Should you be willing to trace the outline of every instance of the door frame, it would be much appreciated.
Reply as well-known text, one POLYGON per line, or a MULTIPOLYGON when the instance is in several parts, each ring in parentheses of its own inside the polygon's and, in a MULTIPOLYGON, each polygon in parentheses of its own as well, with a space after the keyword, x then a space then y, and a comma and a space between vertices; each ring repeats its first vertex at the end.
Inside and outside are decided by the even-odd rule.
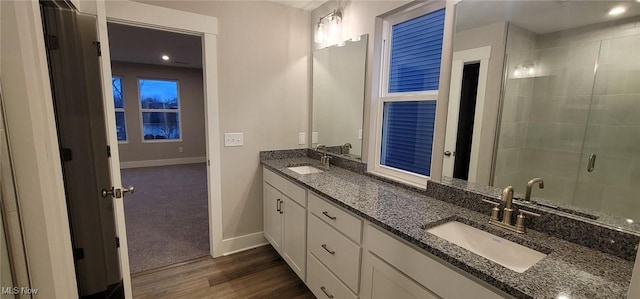
MULTIPOLYGON (((217 18, 151 5, 127 1, 96 1, 96 11, 102 54, 100 58, 102 66, 103 94, 104 99, 109 99, 113 97, 111 86, 111 60, 109 48, 107 22, 109 22, 200 36, 202 45, 204 98, 205 112, 205 130, 207 161, 208 204, 210 256, 214 257, 222 256, 222 216, 219 121, 217 69, 217 18)), ((125 287, 126 298, 131 298, 131 280, 128 260, 128 250, 124 214, 124 207, 122 198, 114 198, 114 208, 116 212, 116 224, 121 245, 127 252, 121 252, 121 271, 125 287)), ((115 128, 115 109, 112 101, 105 101, 105 111, 108 128, 115 128)), ((114 183, 120 183, 120 162, 118 149, 114 147, 111 152, 112 168, 118 169, 114 183)), ((118 145, 116 134, 109 134, 109 144, 118 145)))
MULTIPOLYGON (((445 150, 455 152, 457 137, 457 130, 461 95, 462 81, 464 65, 470 63, 480 63, 476 100, 470 161, 468 182, 476 182, 478 173, 478 162, 480 149, 479 145, 484 111, 489 59, 491 58, 491 46, 482 47, 454 52, 452 61, 451 80, 447 113, 446 131, 445 138, 445 150)), ((443 163, 442 176, 452 176, 454 167, 455 155, 450 158, 443 155, 443 163)))
MULTIPOLYGON (((217 18, 198 14, 151 5, 127 1, 98 1, 98 21, 102 52, 102 60, 105 65, 110 65, 110 54, 108 44, 107 22, 116 23, 193 35, 202 37, 203 77, 205 116, 206 147, 208 168, 208 196, 210 243, 210 256, 215 257, 222 256, 222 211, 221 188, 219 114, 218 97, 217 66, 217 18)), ((104 83, 103 88, 105 98, 112 98, 111 81, 111 68, 103 68, 104 83)), ((106 113, 113 114, 113 110, 106 113)), ((113 106, 106 109, 112 110, 113 106)))

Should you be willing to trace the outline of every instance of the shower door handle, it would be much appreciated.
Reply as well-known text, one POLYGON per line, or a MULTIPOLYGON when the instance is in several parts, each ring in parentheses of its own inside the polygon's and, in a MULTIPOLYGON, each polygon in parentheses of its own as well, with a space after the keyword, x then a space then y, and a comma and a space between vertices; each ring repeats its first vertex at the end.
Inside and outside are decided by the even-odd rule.
POLYGON ((587 171, 589 172, 593 172, 594 168, 595 168, 596 156, 595 154, 592 154, 589 156, 588 165, 587 171))

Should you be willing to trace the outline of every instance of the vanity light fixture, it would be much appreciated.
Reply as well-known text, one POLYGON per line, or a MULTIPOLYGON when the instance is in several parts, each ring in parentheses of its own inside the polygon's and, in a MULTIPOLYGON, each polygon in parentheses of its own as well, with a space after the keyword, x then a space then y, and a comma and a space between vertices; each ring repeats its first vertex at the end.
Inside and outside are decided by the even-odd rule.
POLYGON ((634 223, 634 220, 630 219, 626 219, 626 222, 630 224, 634 223))
POLYGON ((171 58, 167 55, 163 55, 161 56, 162 60, 167 61, 171 58))
POLYGON ((314 34, 314 43, 320 43, 327 42, 332 44, 337 42, 341 40, 342 30, 342 14, 340 9, 336 9, 330 13, 320 18, 316 26, 314 34))
POLYGON ((615 15, 619 15, 625 12, 628 9, 624 6, 616 6, 618 7, 611 8, 608 13, 608 15, 615 16, 615 15))

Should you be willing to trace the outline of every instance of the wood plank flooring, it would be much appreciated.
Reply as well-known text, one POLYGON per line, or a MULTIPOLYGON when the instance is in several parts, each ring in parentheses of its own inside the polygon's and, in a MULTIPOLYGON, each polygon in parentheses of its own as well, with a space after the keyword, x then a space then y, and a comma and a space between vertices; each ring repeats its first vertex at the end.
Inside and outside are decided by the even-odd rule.
POLYGON ((137 273, 132 275, 132 285, 134 298, 191 298, 315 298, 313 294, 270 245, 261 247, 232 255, 215 259, 208 257, 198 259, 154 270, 137 273))

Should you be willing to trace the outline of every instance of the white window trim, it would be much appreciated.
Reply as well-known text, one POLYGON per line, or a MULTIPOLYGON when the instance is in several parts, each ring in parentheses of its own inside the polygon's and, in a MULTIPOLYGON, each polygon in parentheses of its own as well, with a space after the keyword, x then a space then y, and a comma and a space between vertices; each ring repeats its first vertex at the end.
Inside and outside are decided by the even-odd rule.
POLYGON ((157 78, 141 77, 137 77, 138 91, 138 104, 140 108, 140 118, 141 140, 144 143, 155 143, 178 142, 183 142, 182 127, 181 105, 180 86, 180 82, 176 79, 157 78), (140 83, 141 80, 148 80, 167 81, 176 82, 177 90, 178 109, 156 109, 142 108, 141 96, 140 83), (179 139, 159 139, 145 140, 144 135, 143 112, 161 112, 178 113, 178 119, 179 139))
POLYGON ((379 88, 374 88, 373 95, 374 100, 371 111, 371 122, 374 126, 375 130, 372 131, 370 141, 370 152, 368 162, 368 172, 396 181, 420 188, 426 188, 426 184, 430 177, 391 167, 380 164, 382 151, 382 131, 384 104, 388 102, 415 101, 437 101, 438 97, 438 90, 415 92, 407 92, 389 93, 388 88, 390 57, 389 40, 390 42, 391 27, 396 24, 445 8, 446 1, 435 1, 433 2, 424 2, 393 15, 387 17, 382 20, 382 35, 380 53, 379 72, 377 77, 374 73, 374 78, 380 78, 379 88))
POLYGON ((115 113, 119 112, 123 112, 124 114, 124 120, 125 136, 126 136, 125 140, 118 140, 118 144, 127 144, 129 140, 128 127, 126 121, 127 118, 126 113, 126 100, 124 97, 124 91, 123 76, 115 75, 113 75, 112 78, 119 78, 120 80, 122 92, 123 104, 123 108, 114 108, 115 113))

